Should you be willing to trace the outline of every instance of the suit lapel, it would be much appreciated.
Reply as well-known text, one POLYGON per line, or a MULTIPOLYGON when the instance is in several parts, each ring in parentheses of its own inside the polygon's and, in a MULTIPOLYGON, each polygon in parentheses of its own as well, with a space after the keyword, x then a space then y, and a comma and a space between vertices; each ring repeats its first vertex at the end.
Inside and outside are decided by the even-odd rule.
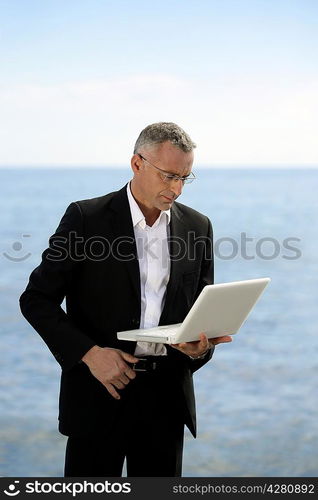
POLYGON ((171 210, 170 233, 170 237, 169 246, 171 263, 170 276, 169 282, 168 282, 164 308, 161 315, 159 324, 164 324, 165 319, 169 309, 169 305, 173 304, 174 297, 176 292, 182 275, 183 275, 185 267, 185 260, 187 256, 187 236, 188 232, 183 220, 182 215, 177 205, 173 204, 171 210))
POLYGON ((126 268, 134 291, 137 295, 140 304, 140 277, 138 257, 130 209, 126 190, 127 188, 125 185, 114 197, 111 203, 111 208, 114 212, 114 216, 112 220, 113 232, 115 237, 115 241, 113 247, 115 258, 121 261, 126 268))

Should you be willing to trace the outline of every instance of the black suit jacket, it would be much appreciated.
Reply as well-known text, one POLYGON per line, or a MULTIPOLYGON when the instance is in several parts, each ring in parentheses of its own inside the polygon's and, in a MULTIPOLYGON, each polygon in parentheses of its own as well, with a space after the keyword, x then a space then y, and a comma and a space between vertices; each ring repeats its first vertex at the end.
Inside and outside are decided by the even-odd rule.
MULTIPOLYGON (((62 368, 59 407, 59 429, 62 434, 72 435, 101 430, 110 425, 120 410, 122 400, 115 400, 99 381, 95 379, 81 359, 93 345, 116 348, 134 354, 136 342, 119 341, 116 335, 118 331, 138 328, 140 319, 140 280, 138 260, 130 209, 125 186, 119 191, 96 198, 70 203, 55 233, 50 239, 50 246, 42 253, 42 262, 32 273, 26 289, 19 299, 22 313, 43 339, 62 368), (66 298, 66 313, 60 305, 66 298)), ((204 285, 213 283, 212 226, 207 217, 184 205, 175 202, 171 208, 170 237, 171 270, 164 307, 160 320, 161 325, 182 322, 204 285)), ((195 361, 168 345, 168 355, 175 358, 177 380, 184 402, 184 421, 194 436, 196 436, 196 417, 192 373, 206 363, 212 357, 212 350, 202 359, 195 361)))

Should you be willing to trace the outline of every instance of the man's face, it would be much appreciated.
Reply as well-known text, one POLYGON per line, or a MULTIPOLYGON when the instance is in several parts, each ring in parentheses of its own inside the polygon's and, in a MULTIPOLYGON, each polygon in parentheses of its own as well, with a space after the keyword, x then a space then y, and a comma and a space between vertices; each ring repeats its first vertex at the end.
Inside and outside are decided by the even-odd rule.
POLYGON ((164 173, 173 174, 184 177, 190 174, 193 162, 193 152, 184 152, 172 144, 168 141, 152 147, 141 149, 140 154, 144 159, 138 155, 134 155, 132 159, 132 167, 134 171, 134 184, 138 200, 150 209, 156 208, 161 211, 170 209, 173 203, 181 194, 183 187, 183 182, 180 180, 171 179, 164 180, 164 173))

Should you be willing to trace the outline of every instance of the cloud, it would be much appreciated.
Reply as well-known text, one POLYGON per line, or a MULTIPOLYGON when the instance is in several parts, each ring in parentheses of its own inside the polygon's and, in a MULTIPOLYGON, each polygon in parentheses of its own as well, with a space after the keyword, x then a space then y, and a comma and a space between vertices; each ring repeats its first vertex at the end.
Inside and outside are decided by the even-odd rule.
POLYGON ((27 84, 0 88, 0 137, 1 143, 0 164, 47 165, 125 165, 129 160, 135 139, 143 127, 154 121, 175 121, 187 130, 198 145, 196 152, 197 164, 215 165, 296 164, 318 164, 317 127, 318 100, 316 82, 275 79, 263 80, 240 78, 188 79, 162 74, 151 74, 109 79, 68 82, 53 85, 27 84))

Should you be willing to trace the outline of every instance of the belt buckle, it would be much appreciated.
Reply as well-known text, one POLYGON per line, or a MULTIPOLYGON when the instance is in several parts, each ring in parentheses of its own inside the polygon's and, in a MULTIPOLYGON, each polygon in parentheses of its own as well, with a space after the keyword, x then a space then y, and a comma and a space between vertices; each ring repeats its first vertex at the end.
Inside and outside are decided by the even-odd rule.
POLYGON ((133 365, 132 369, 135 371, 147 371, 147 369, 145 368, 137 368, 136 365, 138 366, 138 365, 140 361, 147 361, 147 359, 145 358, 139 358, 139 362, 136 362, 138 363, 133 363, 133 365))

